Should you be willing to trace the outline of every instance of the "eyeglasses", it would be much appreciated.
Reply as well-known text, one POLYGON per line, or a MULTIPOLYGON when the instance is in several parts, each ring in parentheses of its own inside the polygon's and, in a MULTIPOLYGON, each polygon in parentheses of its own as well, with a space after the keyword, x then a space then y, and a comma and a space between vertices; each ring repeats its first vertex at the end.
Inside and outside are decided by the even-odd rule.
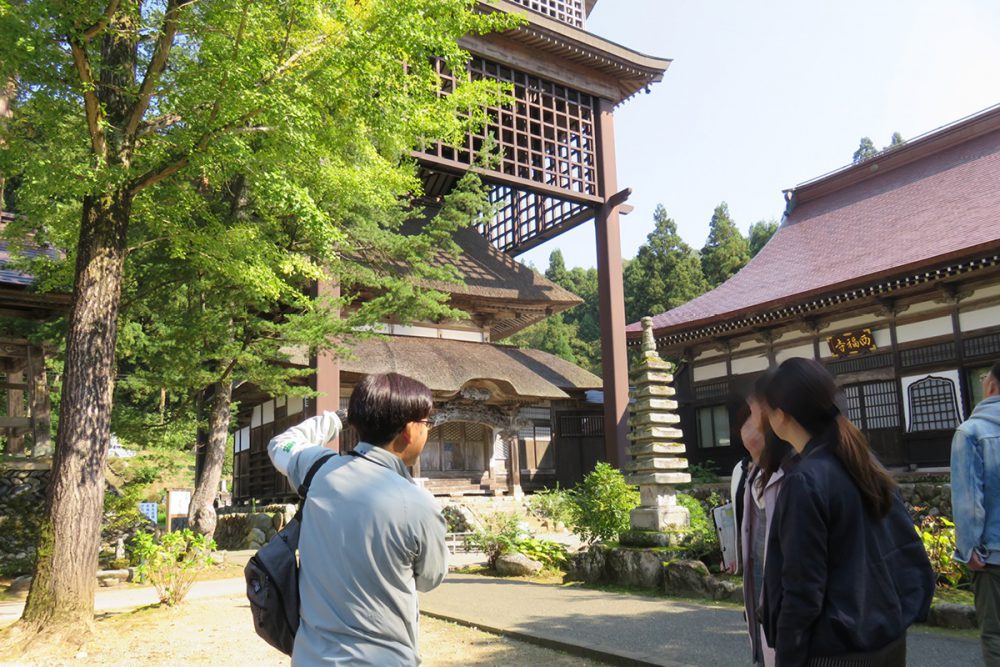
POLYGON ((429 419, 422 419, 420 420, 415 420, 416 423, 421 423, 425 424, 428 428, 432 428, 432 421, 429 419))

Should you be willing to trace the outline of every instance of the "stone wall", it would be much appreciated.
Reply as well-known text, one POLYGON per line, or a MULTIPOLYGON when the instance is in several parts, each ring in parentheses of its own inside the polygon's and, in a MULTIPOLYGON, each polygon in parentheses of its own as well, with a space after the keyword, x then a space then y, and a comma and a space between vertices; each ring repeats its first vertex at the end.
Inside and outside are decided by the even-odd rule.
POLYGON ((268 506, 254 512, 230 508, 220 510, 214 538, 218 549, 225 550, 259 549, 290 521, 294 516, 297 506, 289 504, 268 506))
MULTIPOLYGON (((952 517, 950 476, 946 473, 931 475, 912 473, 895 475, 902 498, 908 506, 918 509, 920 514, 928 515, 952 517)), ((680 490, 680 492, 688 494, 703 501, 715 492, 725 501, 729 501, 730 487, 729 480, 724 482, 698 485, 694 487, 680 490)))
POLYGON ((51 459, 5 458, 0 461, 0 575, 13 576, 29 573, 33 570, 39 525, 43 517, 47 489, 50 477, 51 459))

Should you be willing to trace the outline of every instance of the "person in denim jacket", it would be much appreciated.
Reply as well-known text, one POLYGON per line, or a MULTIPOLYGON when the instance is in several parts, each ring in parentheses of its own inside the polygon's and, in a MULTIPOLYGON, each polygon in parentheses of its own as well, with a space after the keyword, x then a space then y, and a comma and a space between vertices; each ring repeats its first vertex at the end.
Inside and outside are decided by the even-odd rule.
POLYGON ((983 399, 974 409, 969 419, 960 425, 953 438, 951 457, 952 504, 956 529, 956 559, 967 564, 972 573, 976 612, 980 627, 984 662, 989 667, 1000 667, 1000 363, 996 363, 983 379, 983 399))

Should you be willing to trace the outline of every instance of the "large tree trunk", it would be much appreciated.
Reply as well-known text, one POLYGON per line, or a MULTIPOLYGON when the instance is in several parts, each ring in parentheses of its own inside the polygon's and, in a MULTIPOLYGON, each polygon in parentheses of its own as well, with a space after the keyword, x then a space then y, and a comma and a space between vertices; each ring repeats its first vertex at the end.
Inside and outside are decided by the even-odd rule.
MULTIPOLYGON (((0 126, 5 128, 13 113, 11 106, 12 100, 16 91, 15 80, 10 77, 0 91, 0 126)), ((6 210, 6 174, 0 173, 0 211, 6 210)), ((0 147, 6 147, 6 142, 0 140, 0 147)))
POLYGON ((214 504, 219 488, 227 443, 232 391, 232 382, 225 381, 215 384, 209 420, 209 431, 203 465, 190 505, 188 519, 190 528, 211 538, 214 534, 217 523, 217 515, 214 504))
POLYGON ((37 569, 23 614, 23 620, 39 624, 88 625, 92 621, 105 482, 104 468, 109 439, 118 315, 131 195, 123 190, 106 197, 85 197, 76 268, 76 279, 69 322, 59 428, 51 478, 38 549, 37 569))

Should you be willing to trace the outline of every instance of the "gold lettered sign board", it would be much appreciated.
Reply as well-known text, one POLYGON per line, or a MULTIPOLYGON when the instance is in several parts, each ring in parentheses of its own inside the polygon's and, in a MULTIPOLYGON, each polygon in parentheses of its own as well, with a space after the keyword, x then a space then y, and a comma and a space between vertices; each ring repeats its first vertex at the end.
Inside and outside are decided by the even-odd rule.
POLYGON ((828 344, 832 354, 836 357, 840 357, 872 352, 877 349, 871 329, 863 329, 856 331, 852 331, 846 332, 833 336, 827 338, 828 344))

